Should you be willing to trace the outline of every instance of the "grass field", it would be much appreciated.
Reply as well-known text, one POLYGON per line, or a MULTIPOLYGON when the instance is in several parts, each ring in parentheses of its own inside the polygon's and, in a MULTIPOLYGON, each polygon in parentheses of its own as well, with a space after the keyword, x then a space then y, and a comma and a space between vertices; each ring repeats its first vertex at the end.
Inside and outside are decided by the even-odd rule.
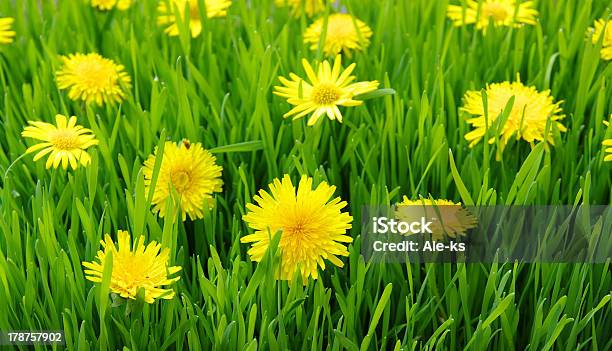
POLYGON ((612 7, 607 0, 538 0, 534 6, 539 12, 537 24, 519 27, 489 27, 485 34, 471 26, 454 27, 445 12, 450 0, 340 0, 340 7, 370 25, 373 33, 369 47, 342 60, 345 67, 355 61, 358 81, 379 80, 380 96, 354 108, 342 107, 343 124, 324 117, 315 126, 307 126, 307 119, 281 118, 292 106, 272 93, 280 75, 303 74, 301 59, 320 60, 326 56, 303 43, 302 34, 313 20, 304 15, 296 18, 270 0, 234 0, 226 17, 205 19, 201 35, 193 39, 183 27, 179 36, 169 37, 157 23, 157 0, 138 0, 127 10, 100 11, 81 0, 0 0, 0 17, 13 17, 14 42, 0 46, 0 330, 64 330, 67 349, 194 350, 321 350, 456 350, 612 350, 611 264, 484 263, 480 264, 385 264, 366 262, 361 254, 360 227, 362 206, 396 204, 403 196, 451 199, 467 205, 541 205, 610 204, 612 162, 604 162, 603 140, 612 137, 612 128, 603 123, 612 116, 612 64, 600 57, 601 42, 593 44, 586 34, 596 19, 610 18, 612 7), (354 218, 343 268, 328 263, 317 279, 285 281, 275 279, 276 251, 271 250, 260 263, 253 262, 240 238, 253 232, 242 219, 256 192, 287 173, 296 184, 302 174, 336 186, 335 195, 348 203, 347 210, 354 218), (513 140, 501 151, 498 143, 469 145, 464 136, 471 128, 462 109, 464 92, 484 89, 487 83, 515 81, 518 73, 524 84, 550 93, 561 105, 566 132, 555 134, 555 146, 513 140), (146 192, 142 164, 166 140, 178 142, 185 138, 213 152, 222 168, 223 191, 214 195, 216 205, 197 220, 175 221, 152 213, 151 193, 146 192), (168 247, 172 265, 181 267, 173 298, 148 304, 141 298, 127 301, 109 295, 109 280, 97 285, 85 279, 82 262, 94 260, 105 233, 114 238, 121 229, 168 247), (125 66, 132 83, 123 103, 98 105, 74 101, 56 84, 56 72, 62 65, 60 55, 96 52, 125 66), (34 142, 20 135, 30 120, 54 123, 56 113, 78 117, 78 123, 92 130, 100 144, 87 149, 92 159, 88 167, 48 169, 24 151, 34 142))

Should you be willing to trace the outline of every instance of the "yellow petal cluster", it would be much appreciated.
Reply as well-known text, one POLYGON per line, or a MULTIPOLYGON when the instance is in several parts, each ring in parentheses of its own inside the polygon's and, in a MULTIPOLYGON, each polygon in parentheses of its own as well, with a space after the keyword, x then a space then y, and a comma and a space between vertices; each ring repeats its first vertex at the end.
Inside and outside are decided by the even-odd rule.
POLYGON ((283 86, 276 86, 274 93, 279 96, 286 98, 288 103, 296 106, 284 115, 285 119, 292 116, 294 120, 310 114, 308 125, 313 126, 321 116, 327 115, 328 119, 342 121, 342 114, 338 106, 352 107, 361 105, 363 101, 354 99, 355 96, 376 90, 379 85, 378 81, 353 82, 357 78, 351 75, 356 66, 355 62, 343 70, 341 63, 341 56, 337 55, 333 67, 327 59, 321 63, 314 69, 306 59, 302 60, 303 65, 308 81, 293 73, 289 74, 290 79, 278 77, 283 86))
POLYGON ((163 248, 155 240, 145 246, 145 237, 141 235, 132 248, 130 234, 121 230, 117 232, 118 241, 116 246, 108 233, 101 242, 103 249, 98 251, 95 261, 81 263, 85 269, 86 279, 96 283, 101 283, 105 277, 104 268, 108 259, 112 256, 112 268, 110 280, 110 290, 123 298, 135 300, 141 290, 144 290, 144 301, 148 303, 154 303, 156 299, 172 299, 175 294, 173 290, 163 287, 170 285, 179 280, 180 276, 170 277, 181 270, 181 266, 169 266, 170 253, 167 248, 163 248))
POLYGON ((285 175, 282 180, 276 179, 269 185, 269 193, 262 189, 254 198, 255 204, 247 204, 247 214, 242 218, 255 232, 241 238, 242 243, 252 243, 248 253, 253 261, 260 262, 267 251, 272 236, 281 230, 280 249, 282 258, 278 273, 278 278, 291 281, 298 270, 305 283, 310 276, 315 280, 318 276, 318 268, 325 269, 325 259, 342 268, 343 262, 336 256, 349 256, 345 243, 351 243, 353 238, 345 234, 351 227, 352 218, 348 213, 340 211, 348 205, 338 197, 333 198, 335 187, 323 181, 313 189, 313 178, 302 176, 296 190, 289 176, 285 175))
POLYGON ((29 126, 25 127, 22 136, 27 138, 31 138, 42 141, 26 149, 26 154, 35 152, 34 161, 36 161, 47 155, 46 168, 57 168, 61 165, 63 169, 67 169, 68 165, 74 170, 80 165, 87 166, 92 159, 85 149, 98 144, 92 131, 88 129, 76 124, 77 120, 75 116, 69 118, 58 113, 55 118, 56 120, 56 125, 40 121, 29 121, 29 126))

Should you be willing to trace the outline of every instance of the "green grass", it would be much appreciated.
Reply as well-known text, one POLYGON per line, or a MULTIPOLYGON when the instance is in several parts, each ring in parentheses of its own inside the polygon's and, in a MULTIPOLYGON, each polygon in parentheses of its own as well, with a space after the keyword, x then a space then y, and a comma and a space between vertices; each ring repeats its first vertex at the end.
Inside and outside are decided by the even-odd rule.
POLYGON ((611 262, 603 264, 381 264, 365 262, 360 255, 361 207, 396 203, 401 197, 434 196, 479 205, 608 204, 611 197, 611 166, 603 162, 601 141, 612 133, 602 122, 612 113, 612 64, 600 60, 598 48, 585 40, 585 32, 595 19, 611 15, 607 0, 538 0, 539 25, 517 29, 495 29, 483 36, 471 27, 453 28, 445 16, 446 0, 341 0, 343 6, 371 26, 375 34, 368 50, 353 57, 360 80, 377 80, 397 94, 367 101, 364 106, 346 110, 343 125, 327 120, 311 129, 304 120, 294 122, 281 118, 290 105, 270 93, 279 76, 300 70, 300 60, 318 58, 301 41, 301 33, 310 22, 307 18, 290 19, 286 10, 276 9, 272 0, 235 0, 227 19, 208 20, 201 37, 168 38, 156 24, 156 1, 140 0, 126 12, 100 13, 79 0, 1 0, 0 15, 16 17, 17 41, 0 49, 0 330, 65 330, 68 349, 153 349, 279 350, 290 349, 371 350, 454 349, 612 350, 611 262), (304 173, 337 186, 337 195, 346 200, 355 219, 350 235, 355 238, 343 269, 328 266, 320 279, 304 286, 273 280, 273 254, 259 265, 252 263, 239 239, 249 231, 241 218, 254 193, 285 173, 296 179, 304 173), (562 100, 567 129, 551 152, 535 155, 540 149, 521 142, 508 145, 498 162, 496 145, 469 148, 463 136, 469 129, 459 108, 464 91, 483 88, 486 83, 514 79, 519 72, 521 80, 562 100), (224 192, 217 197, 217 206, 203 220, 173 224, 151 214, 140 165, 161 139, 198 141, 215 152, 223 168, 224 192), (138 302, 114 306, 108 291, 85 280, 80 262, 93 260, 103 234, 124 229, 170 245, 174 264, 183 266, 175 299, 148 305, 138 302), (59 66, 58 54, 95 51, 124 64, 133 80, 132 94, 122 106, 99 108, 72 102, 55 86, 54 73, 59 66), (96 134, 101 144, 94 149, 92 165, 75 171, 45 170, 43 162, 34 163, 30 155, 17 160, 27 147, 20 134, 27 120, 51 121, 56 113, 75 115, 96 134))

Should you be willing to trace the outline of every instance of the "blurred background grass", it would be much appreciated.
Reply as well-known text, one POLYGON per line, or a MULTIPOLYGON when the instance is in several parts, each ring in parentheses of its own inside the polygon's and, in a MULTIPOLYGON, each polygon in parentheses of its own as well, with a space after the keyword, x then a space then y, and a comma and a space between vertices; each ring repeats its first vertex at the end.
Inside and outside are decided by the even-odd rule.
POLYGON ((80 0, 13 0, 0 2, 0 15, 15 17, 16 42, 0 48, 0 174, 27 149, 19 134, 28 119, 50 121, 57 112, 77 116, 100 140, 90 167, 73 172, 49 171, 28 156, 17 162, 0 184, 0 329, 64 329, 69 349, 256 349, 532 349, 612 349, 611 278, 609 264, 367 264, 360 256, 360 214, 362 206, 394 204, 403 194, 413 198, 421 195, 479 204, 610 204, 610 166, 602 163, 601 140, 612 133, 602 122, 612 113, 612 65, 600 60, 597 48, 587 41, 585 32, 595 19, 611 15, 609 1, 537 0, 540 24, 532 27, 495 29, 484 36, 470 27, 452 28, 444 13, 448 1, 402 0, 377 1, 341 0, 341 7, 372 26, 374 33, 369 49, 353 56, 359 80, 378 80, 397 94, 369 101, 363 106, 345 110, 344 125, 325 121, 313 128, 281 117, 290 106, 270 93, 279 76, 300 70, 300 58, 320 59, 301 42, 301 33, 311 20, 289 18, 287 9, 276 9, 272 0, 235 0, 227 18, 207 21, 201 37, 168 38, 156 24, 156 1, 138 1, 126 12, 101 13, 80 0), (295 179, 305 173, 338 186, 337 195, 346 200, 355 219, 351 235, 356 239, 344 269, 328 267, 320 279, 303 286, 274 281, 269 260, 257 266, 249 261, 239 239, 248 230, 240 218, 253 193, 286 172, 295 179), (507 146, 500 161, 495 161, 495 146, 469 148, 463 137, 468 127, 458 110, 464 91, 483 88, 486 83, 515 79, 518 72, 522 81, 541 90, 550 89, 556 100, 562 100, 568 130, 553 151, 529 158, 531 147, 521 142, 507 146), (224 191, 205 220, 175 225, 156 218, 149 210, 140 169, 143 160, 161 140, 189 138, 213 150, 223 167, 224 191), (150 305, 111 306, 106 293, 84 280, 80 262, 93 259, 103 233, 115 233, 118 228, 171 244, 175 263, 184 266, 175 299, 150 305), (131 97, 122 106, 95 108, 72 102, 55 87, 54 74, 61 54, 94 51, 125 65, 134 82, 131 97), (522 168, 527 177, 516 177, 522 168))

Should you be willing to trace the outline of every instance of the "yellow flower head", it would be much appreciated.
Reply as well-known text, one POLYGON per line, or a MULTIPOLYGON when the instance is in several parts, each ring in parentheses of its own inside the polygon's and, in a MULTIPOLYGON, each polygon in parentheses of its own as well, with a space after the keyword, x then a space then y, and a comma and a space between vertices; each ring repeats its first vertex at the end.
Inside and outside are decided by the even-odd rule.
POLYGON ((12 30, 12 25, 14 21, 14 18, 8 17, 4 18, 0 18, 0 44, 7 44, 12 43, 14 38, 16 34, 16 32, 12 30))
MULTIPOLYGON (((329 16, 327 22, 327 28, 325 36, 325 41, 323 45, 323 51, 328 55, 336 55, 342 52, 349 55, 352 50, 363 50, 370 44, 369 40, 372 35, 372 31, 368 25, 356 18, 348 14, 337 13, 329 16)), ((311 25, 306 31, 304 35, 304 42, 309 45, 313 51, 318 49, 320 39, 322 36, 325 18, 320 18, 311 25)))
MULTIPOLYGON (((543 141, 545 137, 547 120, 552 120, 552 127, 563 133, 567 129, 558 121, 566 117, 561 114, 560 102, 555 103, 549 91, 539 92, 533 87, 524 86, 517 78, 517 81, 488 84, 486 90, 488 105, 488 127, 485 122, 485 114, 481 91, 468 91, 464 97, 464 106, 460 109, 477 117, 466 120, 475 129, 465 135, 465 139, 470 142, 471 147, 478 143, 484 136, 487 126, 491 137, 488 143, 494 143, 495 130, 499 130, 500 138, 500 145, 502 150, 511 138, 515 136, 517 140, 521 138, 528 142, 543 141), (503 126, 499 126, 497 120, 513 95, 515 99, 511 110, 503 126)), ((554 144, 552 130, 549 130, 546 139, 550 144, 554 144)))
POLYGON ((92 133, 92 131, 76 124, 77 121, 75 116, 71 116, 69 120, 65 115, 56 114, 56 125, 51 124, 39 121, 29 121, 29 126, 25 127, 22 136, 42 141, 42 143, 35 144, 26 150, 26 154, 38 151, 34 158, 35 162, 49 153, 45 168, 57 168, 61 164, 63 169, 67 169, 69 164, 74 171, 79 163, 83 166, 87 166, 91 160, 90 155, 85 150, 91 146, 98 145, 98 141, 92 133))
POLYGON ((296 17, 300 17, 302 14, 306 14, 306 16, 311 17, 316 14, 321 13, 325 10, 326 6, 324 0, 275 0, 275 4, 280 7, 289 7, 291 12, 292 16, 296 17))
MULTIPOLYGON (((164 32, 171 36, 178 36, 180 32, 179 29, 179 23, 183 22, 185 10, 188 7, 189 15, 189 26, 192 37, 198 37, 202 30, 202 25, 199 7, 198 0, 160 0, 158 7, 158 14, 157 23, 161 26, 167 26, 164 32), (176 9, 178 9, 178 14, 179 18, 177 19, 176 9), (178 19, 182 20, 179 22, 178 19)), ((206 18, 226 17, 228 8, 232 5, 232 0, 205 0, 206 12, 206 18)))
MULTIPOLYGON (((221 178, 222 168, 216 164, 216 158, 209 151, 204 149, 200 143, 191 144, 187 139, 178 144, 169 141, 165 143, 161 165, 153 196, 154 212, 159 212, 160 217, 167 215, 166 202, 170 196, 175 195, 179 198, 173 198, 176 204, 180 205, 182 212, 182 220, 186 221, 187 215, 193 220, 204 217, 204 207, 211 208, 214 204, 212 196, 214 192, 221 192, 223 183, 221 178)), ((144 163, 145 190, 147 194, 151 186, 157 154, 157 148, 154 154, 149 156, 144 163)))
POLYGON ((595 23, 593 28, 589 28, 592 35, 591 39, 593 44, 597 44, 601 39, 602 41, 601 56, 603 60, 612 60, 612 20, 607 21, 603 19, 598 19, 595 23))
POLYGON ((607 161, 612 161, 612 139, 605 139, 602 143, 602 144, 605 148, 604 149, 605 156, 604 157, 604 161, 609 162, 607 161))
POLYGON ((175 294, 173 290, 161 288, 170 285, 179 280, 181 276, 170 277, 181 270, 181 266, 169 266, 169 248, 161 249, 161 245, 154 241, 145 246, 144 242, 145 236, 141 236, 132 248, 129 232, 119 230, 118 235, 118 242, 116 246, 108 233, 101 242, 103 250, 99 250, 96 257, 97 261, 82 263, 85 268, 86 279, 95 283, 100 283, 103 279, 104 268, 109 252, 112 256, 112 271, 110 281, 110 290, 123 298, 136 300, 140 289, 144 289, 144 300, 148 303, 154 303, 156 299, 172 299, 175 294))
POLYGON ((356 65, 355 62, 343 71, 341 64, 341 56, 337 55, 332 69, 327 59, 317 66, 317 74, 307 60, 302 61, 308 81, 292 73, 290 75, 291 81, 283 77, 278 77, 283 86, 276 86, 274 94, 287 98, 287 103, 296 106, 282 117, 286 118, 292 116, 294 120, 312 113, 308 121, 308 125, 314 125, 321 116, 325 114, 332 120, 336 119, 342 123, 342 114, 337 106, 355 106, 362 105, 362 101, 352 99, 356 96, 376 90, 379 85, 378 81, 368 81, 353 83, 355 76, 350 76, 356 65))
POLYGON ((396 218, 403 221, 410 222, 423 218, 434 219, 430 227, 432 234, 432 239, 436 240, 440 240, 446 237, 454 238, 465 235, 467 230, 477 227, 477 218, 473 215, 459 203, 455 203, 449 200, 440 199, 436 200, 429 199, 409 200, 405 195, 402 202, 397 205, 396 214, 396 218))
POLYGON ((447 15, 453 22, 454 26, 459 26, 475 24, 477 29, 485 31, 491 22, 496 26, 519 27, 524 24, 533 25, 537 24, 538 11, 532 7, 534 6, 534 1, 511 0, 483 0, 482 2, 473 0, 467 0, 465 6, 448 5, 447 11, 447 15))
POLYGON ((348 204, 337 197, 330 201, 336 188, 322 181, 313 191, 313 179, 303 175, 296 190, 289 176, 285 175, 281 182, 278 178, 269 185, 270 193, 262 190, 253 198, 256 204, 247 204, 248 213, 242 219, 256 232, 241 238, 241 243, 253 243, 248 253, 253 261, 259 262, 264 257, 272 236, 282 230, 279 246, 281 254, 281 266, 278 272, 278 278, 285 280, 292 280, 298 267, 305 284, 310 276, 316 280, 318 276, 318 266, 325 270, 324 258, 340 268, 344 263, 336 256, 348 256, 349 252, 343 243, 352 243, 352 238, 344 234, 351 228, 352 217, 348 213, 340 211, 348 204))
POLYGON ((111 10, 115 8, 122 11, 127 9, 131 6, 132 0, 91 0, 91 5, 96 8, 103 11, 107 11, 111 10))
POLYGON ((117 64, 113 61, 103 57, 97 53, 83 54, 78 53, 62 57, 63 67, 56 74, 56 78, 59 89, 69 89, 68 94, 69 98, 75 101, 80 100, 90 103, 95 103, 100 106, 104 104, 120 103, 126 96, 125 90, 131 88, 131 78, 124 70, 124 66, 117 64))

